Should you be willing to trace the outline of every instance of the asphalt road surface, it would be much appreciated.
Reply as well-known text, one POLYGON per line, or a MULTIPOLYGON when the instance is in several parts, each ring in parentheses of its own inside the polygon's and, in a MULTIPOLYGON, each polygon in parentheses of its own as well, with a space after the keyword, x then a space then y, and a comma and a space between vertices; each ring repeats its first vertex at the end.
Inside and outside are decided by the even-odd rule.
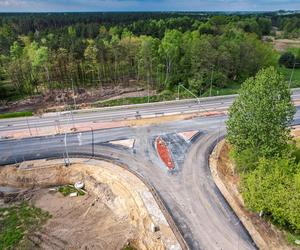
MULTIPOLYGON (((10 164, 27 160, 57 157, 62 158, 68 153, 70 157, 83 156, 95 156, 125 165, 143 177, 146 181, 154 186, 175 222, 187 243, 191 249, 255 249, 256 247, 247 232, 226 202, 213 181, 208 164, 208 158, 214 146, 226 132, 224 121, 228 118, 224 115, 209 117, 198 117, 191 120, 163 123, 163 124, 139 127, 127 127, 102 130, 92 132, 74 133, 66 135, 60 135, 12 140, 0 140, 0 165, 10 164), (172 149, 172 154, 178 156, 176 160, 176 170, 170 173, 159 158, 154 146, 156 136, 163 136, 172 149), (190 142, 179 141, 178 132, 198 130, 198 135, 190 142), (111 140, 130 139, 135 139, 134 149, 127 148, 110 144, 111 140)), ((223 103, 220 98, 201 102, 206 107, 218 107, 227 108, 234 99, 227 98, 223 103)), ((97 119, 98 112, 80 113, 73 119, 97 119)), ((22 127, 23 119, 2 121, 2 130, 8 122, 17 127, 22 127)), ((134 115, 134 111, 119 110, 107 111, 113 117, 114 112, 126 112, 134 115)), ((153 107, 142 107, 140 112, 154 112, 153 107)), ((300 111, 298 107, 294 122, 300 124, 300 111)), ((180 108, 188 110, 186 103, 176 105, 176 110, 180 108)), ((53 117, 48 116, 44 122, 52 121, 53 117)), ((298 92, 293 98, 298 98, 298 92)), ((158 110, 164 110, 160 105, 158 110)), ((167 105, 164 109, 168 110, 167 105)))
MULTIPOLYGON (((137 115, 143 117, 159 115, 165 115, 177 113, 185 113, 225 110, 231 105, 236 97, 236 95, 229 96, 212 97, 200 99, 199 103, 196 99, 191 100, 173 101, 171 102, 155 103, 136 105, 132 105, 120 107, 105 108, 101 108, 89 110, 78 110, 44 114, 42 117, 37 117, 2 119, 0 121, 0 131, 9 131, 27 129, 28 125, 34 128, 46 127, 50 127, 56 124, 63 125, 68 124, 72 125, 77 123, 88 122, 107 122, 133 118, 135 118, 137 115)), ((293 100, 300 100, 300 89, 293 89, 293 100)))
MULTIPOLYGON (((191 249, 255 249, 251 239, 220 193, 212 180, 208 164, 208 158, 210 151, 220 136, 224 134, 224 117, 211 117, 207 119, 200 118, 193 120, 151 126, 130 128, 119 128, 94 132, 94 152, 96 156, 113 161, 118 164, 125 164, 140 175, 148 182, 153 185, 163 201, 187 243, 191 249), (167 136, 170 143, 177 137, 176 132, 194 130, 200 130, 198 137, 191 143, 177 144, 177 151, 186 152, 180 164, 175 172, 170 173, 160 160, 153 146, 156 136, 161 135, 167 136), (136 140, 134 150, 107 143, 111 140, 127 139, 132 138, 136 140)), ((6 164, 40 158, 63 157, 66 152, 64 141, 64 136, 48 136, 50 137, 30 138, 19 140, 5 140, 0 142, 0 164, 6 164)), ((92 155, 92 136, 91 132, 79 134, 68 134, 67 139, 67 151, 70 156, 92 155)))

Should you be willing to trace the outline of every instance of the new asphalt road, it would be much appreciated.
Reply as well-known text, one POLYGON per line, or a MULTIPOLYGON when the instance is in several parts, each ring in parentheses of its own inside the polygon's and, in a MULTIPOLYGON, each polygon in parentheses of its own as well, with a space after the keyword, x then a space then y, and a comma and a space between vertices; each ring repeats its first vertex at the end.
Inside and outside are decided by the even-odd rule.
MULTIPOLYGON (((43 116, 39 117, 4 119, 0 120, 0 131, 9 131, 25 129, 29 126, 35 128, 46 127, 50 127, 56 124, 62 125, 67 124, 73 125, 74 124, 86 122, 106 122, 134 118, 139 116, 144 117, 164 115, 173 114, 211 111, 226 110, 233 102, 237 95, 232 95, 230 96, 226 96, 203 98, 198 100, 194 99, 190 100, 173 101, 169 102, 144 104, 136 105, 131 105, 120 107, 103 108, 84 110, 67 111, 61 112, 44 114, 43 116)), ((293 100, 300 100, 300 89, 293 89, 293 100)))
MULTIPOLYGON (((256 247, 247 232, 220 193, 213 181, 208 164, 208 158, 211 151, 220 138, 226 133, 225 125, 226 116, 198 117, 188 120, 138 127, 127 127, 79 133, 72 133, 65 136, 59 135, 13 140, 0 140, 0 164, 3 165, 27 160, 56 157, 62 158, 68 154, 70 157, 81 156, 90 157, 94 156, 128 166, 133 171, 137 173, 154 186, 190 248, 195 249, 255 249, 256 247), (167 169, 159 157, 154 146, 156 136, 162 136, 171 149, 176 165, 176 170, 171 173, 167 169), (111 145, 110 140, 135 139, 134 149, 121 146, 111 145), (178 132, 196 130, 200 132, 190 141, 185 141, 178 134, 178 132)), ((234 96, 202 100, 199 104, 194 101, 140 106, 126 109, 98 110, 88 113, 80 111, 74 114, 74 119, 81 121, 103 119, 114 119, 125 114, 135 116, 137 109, 142 116, 159 111, 169 113, 181 111, 188 111, 201 108, 205 109, 226 108, 232 103, 234 96)), ((9 129, 22 128, 25 119, 12 119, 1 121, 1 129, 9 129)), ((43 126, 54 119, 55 115, 50 115, 43 118, 30 118, 40 122, 39 126, 43 126)), ((300 111, 298 109, 294 121, 297 125, 300 120, 300 111)), ((294 98, 299 99, 300 92, 294 91, 294 98)))

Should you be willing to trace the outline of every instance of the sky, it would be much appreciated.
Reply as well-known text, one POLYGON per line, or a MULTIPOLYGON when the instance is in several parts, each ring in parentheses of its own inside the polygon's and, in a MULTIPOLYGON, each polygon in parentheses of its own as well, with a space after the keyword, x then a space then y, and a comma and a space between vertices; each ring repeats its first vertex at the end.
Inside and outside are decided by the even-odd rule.
POLYGON ((269 11, 282 9, 285 10, 300 10, 300 0, 0 0, 0 12, 53 12, 84 11, 269 11))

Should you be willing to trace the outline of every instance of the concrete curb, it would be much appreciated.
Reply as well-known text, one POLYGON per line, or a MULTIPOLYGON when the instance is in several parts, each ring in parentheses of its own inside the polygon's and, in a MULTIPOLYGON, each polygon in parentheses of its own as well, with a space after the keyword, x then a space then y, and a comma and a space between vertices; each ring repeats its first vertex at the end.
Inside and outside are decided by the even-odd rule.
POLYGON ((272 249, 268 243, 263 239, 261 235, 257 230, 255 226, 250 219, 246 216, 242 210, 240 205, 234 198, 231 193, 227 188, 223 181, 220 177, 218 173, 217 167, 218 161, 217 161, 219 157, 221 149, 223 146, 225 142, 224 138, 222 141, 215 146, 209 158, 209 165, 213 179, 216 185, 232 209, 238 217, 241 222, 248 232, 258 248, 263 250, 272 249))

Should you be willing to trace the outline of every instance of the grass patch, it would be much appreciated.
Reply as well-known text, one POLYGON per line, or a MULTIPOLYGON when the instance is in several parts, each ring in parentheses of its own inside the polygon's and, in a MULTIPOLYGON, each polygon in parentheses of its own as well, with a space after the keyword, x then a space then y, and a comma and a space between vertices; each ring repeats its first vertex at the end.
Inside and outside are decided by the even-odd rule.
POLYGON ((121 249, 124 250, 138 250, 132 246, 130 244, 125 246, 121 249))
POLYGON ((52 216, 49 213, 44 211, 39 208, 32 206, 25 202, 6 208, 0 208, 0 249, 13 249, 20 245, 21 241, 24 240, 26 241, 26 237, 42 227, 41 226, 52 216))
POLYGON ((300 240, 300 234, 293 234, 289 232, 288 232, 286 236, 286 237, 287 240, 290 244, 300 246, 295 243, 296 240, 300 240))
MULTIPOLYGON (((95 107, 105 107, 118 106, 134 104, 141 104, 151 102, 149 103, 168 101, 176 100, 178 96, 177 89, 176 91, 164 90, 158 95, 151 96, 139 97, 130 97, 111 100, 101 101, 96 102, 92 105, 95 107)), ((237 94, 239 89, 240 89, 240 85, 236 85, 226 88, 212 88, 211 95, 212 96, 229 95, 233 94, 237 94)), ((179 95, 180 99, 185 99, 196 98, 188 92, 183 90, 181 90, 179 95)), ((206 97, 210 96, 210 90, 205 91, 200 97, 206 97)))
MULTIPOLYGON (((300 87, 300 69, 295 69, 293 75, 291 83, 291 88, 300 87)), ((287 82, 289 82, 292 72, 293 69, 291 69, 283 67, 279 67, 278 70, 284 77, 287 82)))
POLYGON ((77 192, 79 196, 80 195, 81 196, 85 195, 85 192, 79 189, 76 189, 74 186, 70 185, 66 185, 64 186, 60 186, 58 190, 61 193, 65 196, 69 196, 72 192, 73 193, 77 192))
POLYGON ((300 48, 298 47, 294 48, 296 47, 292 47, 288 48, 288 51, 294 54, 294 56, 297 56, 300 48))
MULTIPOLYGON (((211 96, 218 96, 229 95, 238 94, 238 92, 241 86, 240 84, 236 84, 229 87, 221 88, 212 88, 211 92, 211 96)), ((206 97, 210 96, 210 89, 206 90, 208 91, 203 92, 205 93, 200 97, 206 97)))
POLYGON ((98 107, 102 107, 119 106, 124 105, 137 104, 148 103, 148 101, 152 103, 153 102, 157 102, 174 100, 176 98, 173 92, 169 91, 163 91, 163 93, 159 95, 149 96, 149 98, 148 100, 148 96, 142 97, 129 97, 111 100, 101 101, 94 103, 94 106, 98 107))
POLYGON ((25 111, 23 112, 18 112, 8 113, 0 114, 0 119, 13 118, 22 117, 26 117, 31 116, 34 114, 30 111, 25 111))

